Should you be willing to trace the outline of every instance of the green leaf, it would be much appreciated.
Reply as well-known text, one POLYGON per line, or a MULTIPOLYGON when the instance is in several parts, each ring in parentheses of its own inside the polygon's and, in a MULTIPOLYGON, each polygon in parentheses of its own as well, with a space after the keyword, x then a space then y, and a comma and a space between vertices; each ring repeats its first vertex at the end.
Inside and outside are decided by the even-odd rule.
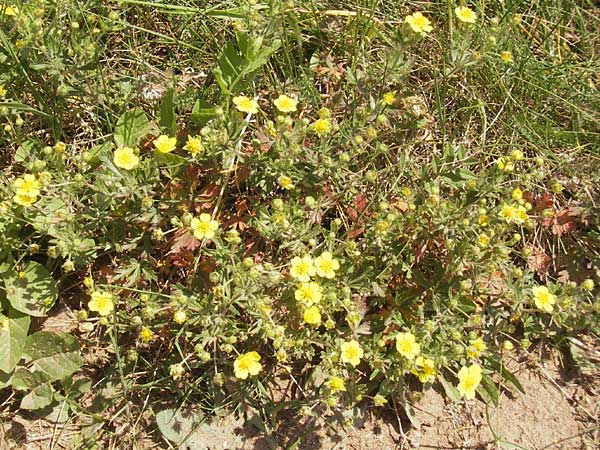
POLYGON ((488 358, 488 365, 492 367, 496 372, 500 374, 503 379, 510 383, 517 389, 522 393, 525 394, 525 391, 522 385, 517 378, 512 372, 505 368, 501 361, 495 358, 488 358))
POLYGON ((105 142, 105 143, 97 145, 91 148, 87 153, 87 157, 86 161, 91 165, 96 165, 100 163, 103 158, 110 158, 110 153, 113 148, 113 142, 105 142))
POLYGON ((461 398, 460 394, 457 388, 449 382, 440 374, 438 378, 441 383, 444 390, 448 398, 452 401, 456 403, 460 402, 461 398))
POLYGON ((34 261, 28 261, 22 271, 17 272, 14 268, 3 275, 6 291, 6 295, 13 308, 21 312, 37 317, 45 316, 47 312, 54 304, 58 295, 56 284, 54 280, 44 266, 34 261))
POLYGON ((22 400, 20 406, 23 409, 31 410, 40 409, 50 405, 53 399, 53 388, 49 383, 45 383, 35 388, 26 395, 22 400))
POLYGON ((236 49, 233 41, 230 41, 223 49, 217 60, 218 67, 213 70, 216 79, 222 92, 226 94, 232 92, 237 79, 241 79, 243 67, 248 62, 240 55, 236 49))
POLYGON ((12 378, 13 374, 11 373, 5 373, 1 371, 0 372, 0 389, 4 389, 6 387, 10 386, 12 382, 12 378))
POLYGON ((216 107, 205 101, 200 99, 195 102, 191 114, 191 121, 200 126, 203 126, 211 120, 217 116, 216 111, 216 107))
POLYGON ((62 379, 74 373, 81 365, 81 359, 79 349, 79 341, 73 336, 67 333, 56 333, 40 331, 31 335, 27 338, 24 355, 32 361, 31 370, 43 374, 46 381, 50 382, 62 379))
POLYGON ((131 147, 135 147, 140 139, 148 133, 150 128, 147 116, 141 108, 134 108, 124 113, 119 119, 115 128, 113 136, 115 143, 120 147, 128 146, 131 147))
POLYGON ((175 136, 177 133, 176 115, 175 108, 175 90, 172 88, 168 89, 163 98, 160 109, 160 115, 159 126, 167 130, 169 135, 175 136))
POLYGON ((30 323, 30 316, 22 313, 10 308, 7 316, 0 314, 0 371, 7 373, 12 372, 18 363, 22 356, 25 343, 30 323))
POLYGON ((23 162, 29 159, 36 146, 39 145, 39 141, 36 139, 30 139, 23 141, 16 151, 13 159, 17 162, 23 162))
POLYGON ((46 382, 46 378, 44 374, 39 372, 34 372, 22 367, 18 367, 15 371, 12 377, 11 384, 13 389, 19 391, 26 391, 31 390, 40 385, 46 382))
POLYGON ((498 405, 499 396, 499 392, 493 380, 487 375, 482 375, 482 378, 480 386, 477 391, 486 403, 491 403, 496 406, 498 405))

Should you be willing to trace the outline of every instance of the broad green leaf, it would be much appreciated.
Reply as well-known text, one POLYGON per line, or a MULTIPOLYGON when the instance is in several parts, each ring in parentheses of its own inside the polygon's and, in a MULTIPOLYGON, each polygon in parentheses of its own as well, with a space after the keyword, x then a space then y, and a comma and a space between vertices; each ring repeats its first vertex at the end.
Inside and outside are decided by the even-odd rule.
POLYGON ((23 367, 18 367, 15 371, 12 377, 11 384, 13 389, 19 391, 27 391, 31 390, 40 385, 46 382, 46 377, 43 373, 39 372, 33 372, 23 367))
POLYGON ((7 373, 12 372, 18 363, 22 356, 23 351, 30 323, 30 316, 10 308, 7 316, 0 314, 0 371, 7 373))
POLYGON ((460 394, 457 388, 448 381, 440 374, 438 378, 440 381, 445 392, 449 399, 456 403, 460 402, 461 399, 460 394))
POLYGON ((39 141, 36 139, 28 139, 23 141, 15 153, 14 158, 15 162, 23 162, 29 159, 36 146, 39 145, 39 141))
POLYGON ((50 405, 52 403, 53 395, 53 390, 52 386, 48 383, 44 383, 30 391, 22 400, 20 406, 23 409, 31 410, 40 409, 50 405))
POLYGON ((204 125, 214 118, 216 117, 216 107, 207 102, 199 99, 195 103, 192 110, 191 115, 191 121, 200 126, 204 125))
POLYGON ((58 295, 56 284, 54 280, 45 267, 38 263, 33 261, 28 261, 22 271, 17 272, 14 268, 4 274, 4 280, 6 291, 6 295, 13 308, 21 312, 37 317, 45 316, 47 312, 54 304, 58 295))
POLYGON ((241 77, 243 68, 248 62, 240 55, 236 49, 233 41, 230 41, 223 49, 217 60, 218 67, 214 69, 214 75, 223 93, 227 94, 233 91, 234 86, 241 77))
POLYGON ((113 148, 113 142, 105 142, 105 143, 97 145, 92 148, 87 152, 86 161, 91 165, 97 165, 105 157, 109 157, 110 152, 113 148))
POLYGON ((1 371, 0 372, 0 389, 2 389, 6 387, 11 385, 12 381, 12 373, 5 373, 1 371))
POLYGON ((150 128, 147 116, 141 108, 134 108, 124 113, 119 119, 115 128, 113 136, 115 142, 119 147, 123 147, 127 146, 131 147, 135 147, 140 139, 148 133, 150 128))
POLYGON ((491 403, 496 406, 498 405, 499 393, 497 388, 493 380, 487 375, 482 375, 481 383, 477 390, 477 391, 486 403, 491 403))
POLYGON ((163 97, 160 110, 160 118, 159 125, 163 128, 167 130, 169 135, 175 136, 177 133, 177 129, 175 107, 175 91, 173 88, 169 88, 163 97))
POLYGON ((48 382, 59 380, 72 374, 81 367, 81 359, 79 349, 79 342, 76 337, 66 333, 56 333, 40 331, 31 335, 27 338, 24 355, 32 361, 31 370, 34 372, 38 372, 42 373, 48 382))

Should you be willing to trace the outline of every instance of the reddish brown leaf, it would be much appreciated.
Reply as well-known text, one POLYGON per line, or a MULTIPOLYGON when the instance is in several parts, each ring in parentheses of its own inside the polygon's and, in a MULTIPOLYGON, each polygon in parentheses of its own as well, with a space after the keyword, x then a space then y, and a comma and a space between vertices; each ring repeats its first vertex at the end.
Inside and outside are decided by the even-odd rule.
POLYGON ((532 251, 531 255, 527 258, 527 262, 530 269, 534 270, 541 276, 545 276, 548 270, 551 261, 551 257, 544 252, 542 248, 536 247, 529 247, 532 251))
POLYGON ((179 253, 183 251, 190 251, 192 252, 198 248, 201 244, 201 242, 193 236, 193 235, 189 230, 184 228, 180 228, 175 232, 175 236, 173 240, 173 244, 171 245, 171 249, 168 254, 175 254, 179 253))

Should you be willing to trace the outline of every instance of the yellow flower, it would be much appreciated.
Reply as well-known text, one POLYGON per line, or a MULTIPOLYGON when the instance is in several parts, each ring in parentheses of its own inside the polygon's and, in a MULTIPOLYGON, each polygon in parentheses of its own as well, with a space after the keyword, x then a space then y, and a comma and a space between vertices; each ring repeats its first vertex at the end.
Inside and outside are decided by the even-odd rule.
POLYGON ((473 10, 468 7, 464 6, 460 6, 455 8, 455 13, 457 17, 461 22, 468 23, 475 23, 477 16, 475 12, 473 10))
POLYGON ((199 136, 191 137, 193 136, 188 136, 186 145, 183 148, 191 154, 194 155, 198 153, 200 153, 204 151, 204 147, 202 143, 201 139, 199 136))
POLYGON ((139 335, 142 342, 147 343, 151 341, 154 337, 154 333, 153 332, 150 328, 146 327, 143 327, 145 328, 142 328, 139 335))
POLYGON ((21 195, 34 197, 40 195, 40 190, 42 186, 41 182, 32 174, 26 174, 21 177, 17 178, 13 183, 13 187, 17 193, 21 195))
POLYGON ((518 201, 522 199, 523 197, 523 191, 519 188, 515 188, 513 191, 511 196, 513 200, 518 201))
POLYGON ((484 227, 489 225, 489 216, 482 214, 483 215, 479 215, 478 220, 479 225, 483 227, 484 227))
POLYGON ((258 374, 261 370, 263 366, 259 363, 261 356, 257 352, 253 351, 241 355, 237 357, 234 363, 234 374, 236 378, 246 380, 249 375, 254 376, 258 374))
POLYGON ((375 406, 382 406, 386 404, 387 403, 387 399, 383 396, 379 394, 376 394, 373 398, 373 402, 375 406))
POLYGON ((279 111, 284 113, 293 112, 297 110, 297 100, 294 99, 286 95, 282 94, 275 100, 274 99, 274 104, 279 111))
POLYGON ((306 255, 301 258, 299 257, 294 257, 291 262, 290 275, 295 278, 302 282, 307 282, 316 274, 316 270, 312 258, 308 255, 306 255))
POLYGON ((24 206, 29 206, 36 202, 38 199, 37 197, 27 196, 28 195, 15 194, 13 198, 13 201, 17 204, 24 206))
POLYGON ((336 376, 332 376, 326 383, 329 388, 332 392, 344 391, 345 393, 346 389, 344 380, 340 377, 336 376))
POLYGON ((527 213, 527 208, 526 210, 525 206, 519 205, 517 208, 515 223, 520 224, 522 224, 529 219, 529 217, 527 213))
POLYGON ((316 282, 300 282, 296 290, 294 295, 296 300, 302 302, 307 306, 311 306, 315 303, 317 303, 321 300, 322 294, 320 285, 316 282))
POLYGON ((161 153, 169 153, 175 150, 177 141, 176 137, 170 137, 166 135, 161 135, 156 139, 152 141, 157 151, 161 153))
POLYGON ((121 147, 123 148, 118 148, 114 151, 114 155, 113 159, 114 163, 117 167, 122 168, 126 170, 131 170, 138 166, 140 160, 138 156, 135 154, 133 149, 129 147, 121 147))
POLYGON ((433 360, 422 356, 418 356, 415 361, 415 367, 412 372, 414 375, 418 376, 419 379, 423 384, 432 382, 435 378, 437 373, 435 368, 435 364, 433 360))
POLYGON ((215 231, 219 228, 219 224, 216 220, 212 220, 210 215, 206 213, 201 213, 199 218, 193 217, 190 223, 190 226, 196 239, 213 239, 215 235, 215 231))
POLYGON ((506 63, 509 64, 513 62, 513 56, 511 52, 512 51, 505 51, 501 52, 501 58, 505 64, 506 63))
POLYGON ((396 100, 396 93, 394 92, 388 92, 384 94, 382 99, 384 104, 390 106, 394 104, 396 100))
POLYGON ((427 33, 432 32, 433 28, 429 19, 424 16, 421 12, 416 12, 411 15, 406 16, 405 21, 411 28, 414 32, 419 33, 427 33))
POLYGON ((490 239, 488 235, 484 233, 481 233, 478 237, 478 242, 479 246, 484 247, 488 246, 490 241, 490 239))
POLYGON ((502 171, 511 172, 515 169, 513 163, 506 158, 505 157, 501 157, 496 160, 496 165, 498 169, 498 170, 502 171))
POLYGON ((102 316, 107 316, 113 311, 114 307, 113 296, 109 292, 101 291, 95 291, 91 293, 91 299, 88 304, 88 310, 98 312, 102 316))
POLYGON ((7 91, 3 85, 0 85, 0 97, 5 97, 7 93, 7 91))
POLYGON ((321 322, 321 315, 319 310, 318 307, 317 307, 313 305, 305 310, 303 316, 304 322, 311 325, 319 325, 321 322))
POLYGON ((549 312, 553 312, 553 306, 556 302, 555 296, 550 292, 546 286, 535 286, 532 290, 534 298, 535 304, 538 308, 544 311, 549 312))
POLYGON ((352 340, 348 342, 343 342, 341 346, 341 359, 343 363, 348 363, 353 366, 357 366, 364 354, 363 350, 359 343, 355 340, 352 340))
POLYGON ((416 342, 416 338, 412 333, 408 332, 399 333, 396 337, 396 348, 399 353, 407 359, 412 360, 420 353, 420 344, 416 342))
POLYGON ((483 340, 484 339, 478 338, 474 340, 469 341, 471 345, 467 348, 466 352, 468 357, 474 358, 478 358, 482 352, 486 350, 487 346, 483 340))
POLYGON ((319 277, 331 279, 335 278, 335 271, 339 269, 340 266, 338 260, 333 258, 333 255, 329 252, 325 250, 319 257, 315 258, 314 263, 315 269, 316 267, 316 272, 319 277))
POLYGON ((187 315, 185 311, 186 310, 178 310, 174 312, 173 318, 174 322, 181 325, 182 324, 187 320, 187 315))
POLYGON ((319 136, 323 136, 326 134, 330 133, 331 129, 331 123, 329 119, 325 118, 321 118, 313 122, 310 127, 312 131, 319 136))
POLYGON ((467 366, 462 367, 458 373, 459 383, 457 387, 459 392, 462 398, 463 396, 468 400, 472 400, 475 396, 475 391, 481 381, 482 377, 482 372, 480 366, 476 364, 471 365, 467 367, 467 366))
POLYGON ((517 217, 517 209, 512 205, 504 204, 501 209, 500 216, 503 219, 508 223, 510 223, 514 221, 517 217))
POLYGON ((239 111, 252 114, 256 114, 258 111, 258 105, 257 101, 246 96, 238 96, 233 98, 233 102, 236 106, 239 111))
POLYGON ((285 175, 281 175, 278 179, 277 181, 279 185, 283 188, 287 190, 293 189, 295 187, 293 183, 291 178, 285 175))
POLYGON ((11 16, 15 16, 19 14, 19 10, 17 6, 1 5, 0 6, 0 13, 1 11, 4 15, 11 16))

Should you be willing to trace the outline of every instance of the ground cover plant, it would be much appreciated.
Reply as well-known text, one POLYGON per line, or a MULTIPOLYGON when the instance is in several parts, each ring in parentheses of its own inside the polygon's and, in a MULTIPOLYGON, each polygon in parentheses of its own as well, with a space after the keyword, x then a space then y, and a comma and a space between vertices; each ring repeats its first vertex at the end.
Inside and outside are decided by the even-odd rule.
POLYGON ((364 0, 315 2, 294 0, 196 1, 16 0, 0 3, 0 384, 4 417, 23 409, 56 422, 74 421, 82 428, 76 446, 133 445, 116 424, 149 423, 174 445, 196 445, 193 429, 217 416, 255 417, 266 435, 272 433, 283 410, 350 423, 363 406, 389 408, 409 418, 420 391, 435 386, 453 401, 496 402, 501 389, 522 389, 519 379, 504 366, 504 356, 543 343, 568 351, 572 337, 599 338, 597 271, 599 263, 598 196, 599 94, 598 9, 587 1, 541 1, 415 2, 364 0), (44 324, 60 310, 69 310, 79 322, 74 330, 47 330, 44 324))

